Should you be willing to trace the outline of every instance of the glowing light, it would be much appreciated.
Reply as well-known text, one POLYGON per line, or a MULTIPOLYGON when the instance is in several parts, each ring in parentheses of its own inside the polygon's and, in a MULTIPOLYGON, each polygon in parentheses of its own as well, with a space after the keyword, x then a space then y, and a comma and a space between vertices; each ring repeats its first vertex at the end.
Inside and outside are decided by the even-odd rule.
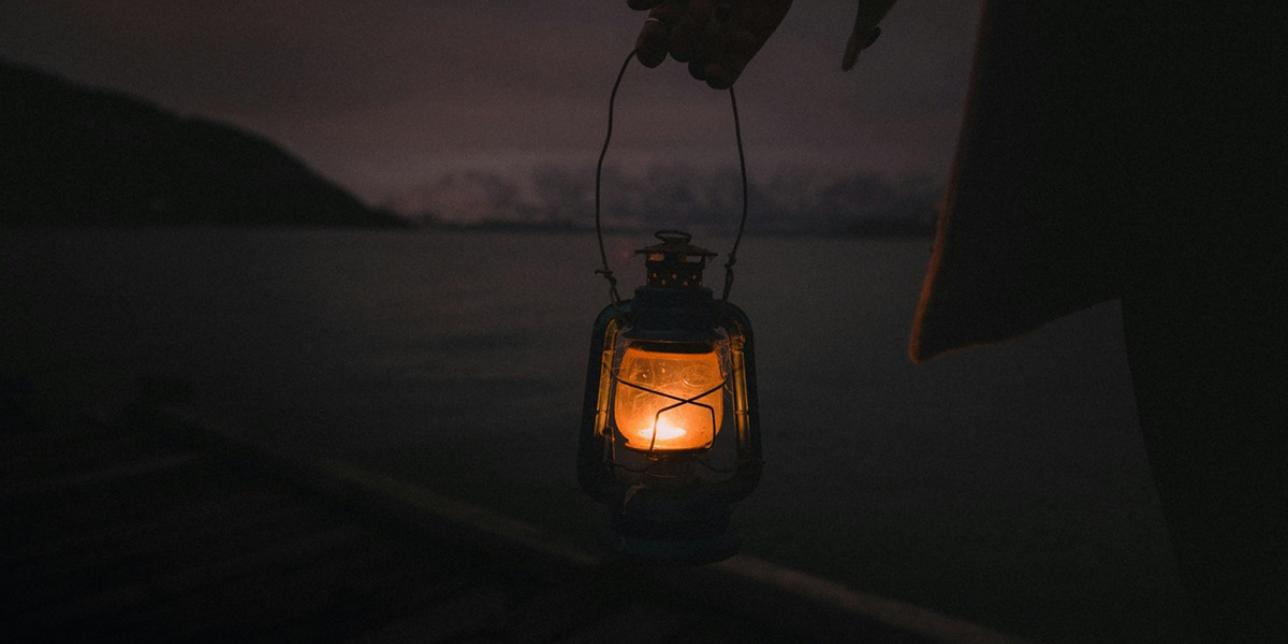
POLYGON ((614 417, 617 426, 626 440, 625 447, 645 451, 667 451, 700 449, 710 446, 723 420, 723 375, 719 358, 714 348, 692 353, 658 350, 632 345, 626 348, 619 367, 619 377, 614 396, 614 417))
MULTIPOLYGON (((685 429, 671 425, 670 423, 663 421, 658 424, 657 433, 658 440, 663 441, 669 441, 683 437, 687 433, 685 429)), ((636 434, 641 438, 647 440, 651 440, 655 431, 650 427, 645 427, 637 430, 636 434)))

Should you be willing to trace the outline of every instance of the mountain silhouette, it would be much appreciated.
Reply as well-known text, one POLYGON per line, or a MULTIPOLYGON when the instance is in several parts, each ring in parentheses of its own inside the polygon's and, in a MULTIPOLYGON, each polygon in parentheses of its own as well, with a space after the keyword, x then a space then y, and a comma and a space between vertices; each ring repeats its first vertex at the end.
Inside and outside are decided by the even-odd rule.
POLYGON ((370 208, 264 137, 212 121, 178 115, 128 95, 81 86, 43 72, 0 62, 0 226, 87 225, 209 225, 398 226, 407 224, 392 214, 370 208))

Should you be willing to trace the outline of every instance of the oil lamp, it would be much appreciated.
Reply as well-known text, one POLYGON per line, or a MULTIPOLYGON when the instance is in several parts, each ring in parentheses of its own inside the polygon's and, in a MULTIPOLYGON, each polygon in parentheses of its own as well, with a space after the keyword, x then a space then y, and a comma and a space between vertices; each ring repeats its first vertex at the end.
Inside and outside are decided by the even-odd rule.
POLYGON ((586 493, 609 506, 613 548, 626 556, 694 562, 715 561, 734 554, 739 544, 728 528, 732 504, 748 495, 757 484, 762 467, 752 333, 748 318, 736 305, 717 299, 702 283, 703 270, 714 253, 690 244, 690 234, 663 230, 656 235, 661 243, 635 251, 646 258, 647 280, 630 299, 611 304, 598 315, 592 334, 579 446, 579 480, 586 493))

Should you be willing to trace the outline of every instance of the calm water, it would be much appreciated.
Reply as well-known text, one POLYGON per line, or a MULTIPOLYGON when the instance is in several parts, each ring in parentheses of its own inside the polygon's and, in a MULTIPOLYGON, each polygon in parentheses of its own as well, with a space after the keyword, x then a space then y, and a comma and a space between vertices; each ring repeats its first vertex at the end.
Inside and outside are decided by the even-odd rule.
MULTIPOLYGON (((111 407, 129 398, 135 375, 168 374, 194 382, 201 411, 238 423, 265 441, 361 462, 591 543, 602 516, 577 488, 573 471, 589 326, 608 297, 594 269, 593 236, 578 234, 542 234, 196 230, 0 231, 0 371, 27 375, 49 394, 111 407)), ((903 345, 930 244, 917 241, 752 238, 743 243, 734 297, 756 324, 767 469, 761 487, 735 514, 746 552, 1038 639, 1072 641, 1125 639, 1166 641, 1175 637, 1176 582, 1135 419, 1116 306, 1103 304, 1007 344, 951 355, 919 368, 908 363, 903 345)), ((616 269, 626 285, 638 282, 642 272, 628 250, 651 240, 640 236, 611 240, 616 269)), ((726 242, 698 239, 719 251, 726 242)))

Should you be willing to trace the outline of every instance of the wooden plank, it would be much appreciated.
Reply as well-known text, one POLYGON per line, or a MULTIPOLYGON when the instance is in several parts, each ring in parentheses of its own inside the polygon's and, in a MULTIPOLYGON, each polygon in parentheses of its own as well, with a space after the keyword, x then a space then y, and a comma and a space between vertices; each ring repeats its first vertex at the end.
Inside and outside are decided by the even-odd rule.
POLYGON ((314 508, 292 504, 265 507, 257 511, 213 522, 192 516, 190 523, 177 526, 158 523, 155 531, 114 547, 66 556, 55 561, 16 567, 6 575, 10 584, 38 587, 0 608, 0 615, 15 609, 27 610, 33 606, 72 602, 83 595, 149 579, 162 574, 176 574, 210 565, 229 566, 227 557, 243 557, 260 549, 308 538, 328 526, 327 522, 321 521, 314 508))
POLYGON ((701 619, 701 615, 694 615, 673 606, 665 606, 644 600, 630 602, 618 610, 609 613, 598 621, 592 622, 580 628, 561 641, 567 644, 596 644, 602 642, 613 642, 617 644, 651 644, 670 641, 678 636, 693 622, 701 619))
POLYGON ((90 470, 175 449, 154 437, 138 431, 123 431, 116 428, 92 430, 79 428, 75 430, 60 431, 0 434, 0 486, 7 488, 13 483, 32 479, 90 470))
POLYGON ((0 554, 0 571, 10 571, 16 564, 41 564, 51 559, 59 559, 116 548, 155 532, 171 521, 203 524, 267 507, 281 507, 287 497, 286 493, 279 491, 256 490, 240 497, 220 497, 198 501, 172 514, 165 514, 142 520, 106 521, 79 532, 71 532, 41 541, 34 541, 0 554))
POLYGON ((16 497, 51 494, 73 488, 114 482, 119 479, 127 478, 183 466, 202 456, 199 452, 189 450, 152 455, 134 460, 116 462, 88 471, 61 472, 55 475, 31 478, 12 484, 0 491, 0 504, 16 497))
POLYGON ((473 588, 445 602, 439 603, 413 615, 402 618, 355 637, 353 641, 365 644, 379 644, 437 642, 475 637, 498 636, 502 634, 508 611, 510 597, 508 592, 495 586, 473 588))
POLYGON ((482 582, 479 567, 472 565, 461 566, 459 561, 430 561, 421 553, 412 552, 407 555, 397 569, 375 574, 365 574, 344 584, 342 592, 329 603, 319 606, 311 613, 284 621, 274 632, 284 640, 307 641, 356 637, 431 606, 448 601, 479 586, 482 582))
POLYGON ((449 640, 678 642, 855 640, 902 641, 1008 641, 993 633, 903 604, 855 592, 796 571, 746 557, 701 569, 670 569, 601 560, 532 525, 348 464, 271 451, 198 425, 169 431, 163 422, 136 442, 106 433, 81 441, 60 434, 52 443, 67 446, 66 452, 24 437, 26 466, 16 486, 0 492, 0 513, 11 518, 1 530, 0 555, 3 590, 0 612, 8 636, 46 641, 65 639, 239 641, 245 639, 415 641, 449 640), (205 435, 191 444, 222 456, 166 462, 187 452, 173 448, 174 436, 205 435), (94 464, 92 470, 60 471, 66 463, 94 464))
MULTIPOLYGON (((352 582, 363 575, 364 554, 372 544, 368 538, 313 553, 311 557, 289 561, 259 562, 248 574, 225 578, 223 583, 205 585, 197 592, 143 614, 153 616, 151 621, 174 624, 173 636, 179 639, 199 639, 213 641, 236 641, 254 636, 269 637, 310 616, 320 616, 330 620, 341 597, 354 597, 352 582)), ((461 583, 469 583, 468 574, 458 578, 461 583)))
POLYGON ((867 638, 855 640, 843 640, 821 639, 811 633, 780 629, 774 614, 745 615, 740 618, 718 613, 690 623, 677 635, 667 640, 668 644, 807 644, 811 642, 878 642, 882 644, 899 644, 922 641, 915 638, 901 638, 897 634, 889 638, 867 638))
POLYGON ((66 488, 40 495, 9 498, 1 505, 0 509, 15 520, 0 529, 0 544, 6 549, 93 528, 108 521, 145 520, 179 506, 187 505, 227 493, 209 483, 226 475, 226 467, 207 457, 181 467, 154 471, 90 486, 66 488))
POLYGON ((593 622, 626 603, 622 586, 605 577, 593 573, 577 576, 565 582, 544 588, 517 607, 506 625, 507 639, 513 642, 547 642, 569 635, 588 622, 593 622))
MULTIPOLYGON (((92 632, 100 629, 95 625, 126 610, 134 612, 142 605, 154 605, 164 597, 164 583, 209 588, 226 595, 224 603, 196 601, 161 606, 160 611, 145 609, 137 612, 141 615, 152 615, 162 622, 185 623, 191 625, 202 617, 235 615, 237 610, 245 610, 252 599, 233 601, 244 589, 238 584, 210 584, 214 580, 189 571, 174 579, 136 584, 108 584, 102 591, 77 598, 70 602, 55 604, 22 616, 23 622, 53 634, 70 630, 74 632, 92 632)), ((341 526, 320 532, 311 532, 289 541, 273 544, 240 557, 215 563, 210 573, 221 581, 254 575, 277 574, 294 567, 303 565, 353 542, 363 534, 362 530, 353 526, 341 526)), ((273 601, 278 598, 270 596, 254 596, 253 601, 273 601)))

